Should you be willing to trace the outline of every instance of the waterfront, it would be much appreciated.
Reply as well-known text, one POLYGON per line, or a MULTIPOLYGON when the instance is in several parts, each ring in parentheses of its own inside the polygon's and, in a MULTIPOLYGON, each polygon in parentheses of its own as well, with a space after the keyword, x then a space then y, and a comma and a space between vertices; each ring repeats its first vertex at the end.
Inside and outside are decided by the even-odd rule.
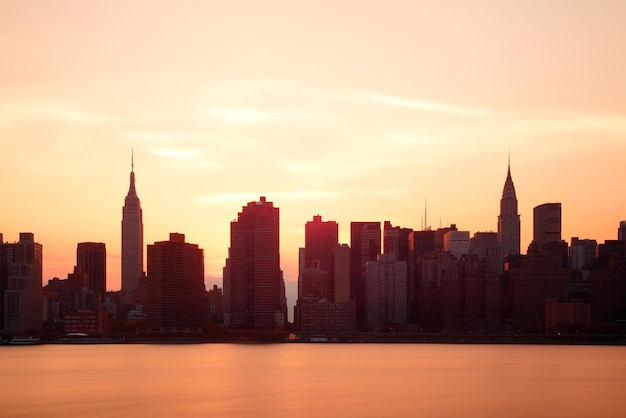
POLYGON ((613 417, 623 416, 626 405, 623 389, 626 385, 626 346, 600 346, 404 344, 123 344, 119 345, 45 345, 25 347, 0 346, 0 364, 2 368, 1 404, 3 417, 62 416, 154 416, 306 417, 321 416, 361 417, 404 416, 453 417, 524 417, 528 416, 613 417))

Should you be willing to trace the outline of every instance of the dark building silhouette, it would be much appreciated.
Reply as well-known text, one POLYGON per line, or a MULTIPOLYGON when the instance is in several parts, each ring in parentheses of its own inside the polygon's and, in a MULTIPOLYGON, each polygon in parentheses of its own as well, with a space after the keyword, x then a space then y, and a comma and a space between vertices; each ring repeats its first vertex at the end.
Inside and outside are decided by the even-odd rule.
POLYGON ((498 273, 502 273, 502 254, 500 241, 498 238, 498 234, 494 232, 476 232, 470 240, 470 254, 478 257, 478 258, 486 261, 488 265, 498 273))
POLYGON ((626 220, 622 221, 620 221, 620 224, 618 230, 618 234, 617 239, 619 240, 626 241, 626 220))
POLYGON ((15 243, 1 243, 0 247, 5 247, 2 251, 5 267, 0 266, 6 278, 3 295, 4 321, 3 325, 6 332, 18 334, 37 333, 42 330, 43 316, 42 273, 42 245, 34 241, 34 233, 19 233, 20 241, 15 243))
POLYGON ((488 257, 480 257, 476 255, 462 257, 455 262, 455 270, 450 270, 440 278, 440 298, 438 302, 441 306, 442 317, 441 331, 455 333, 469 332, 476 333, 495 333, 500 332, 502 295, 500 281, 497 266, 492 263, 488 257))
POLYGON ((618 240, 607 240, 602 244, 597 245, 597 256, 589 271, 589 292, 591 304, 591 322, 615 323, 616 320, 626 321, 626 241, 618 240))
POLYGON ((520 241, 521 237, 520 230, 520 216, 518 212, 518 201, 516 195, 515 187, 512 179, 510 167, 510 162, 509 162, 507 174, 500 203, 500 213, 498 217, 498 226, 497 237, 501 247, 502 255, 515 255, 520 254, 520 241))
POLYGON ((95 292, 99 293, 102 300, 106 292, 106 248, 104 243, 84 242, 77 245, 77 265, 83 272, 87 274, 88 280, 88 288, 95 292))
POLYGON ((312 220, 305 224, 305 263, 304 268, 314 267, 316 261, 318 267, 328 272, 332 272, 334 265, 334 253, 335 247, 338 243, 338 224, 334 221, 322 221, 321 215, 315 215, 312 220))
POLYGON ((356 299, 357 315, 357 323, 366 323, 366 316, 366 265, 368 261, 376 261, 377 257, 381 252, 381 227, 380 222, 351 222, 351 245, 350 243, 351 253, 350 271, 351 273, 351 298, 356 299))
POLYGON ((228 258, 224 270, 224 324, 232 328, 255 329, 279 329, 284 327, 287 317, 284 282, 280 266, 279 243, 279 208, 275 207, 262 196, 258 202, 249 202, 238 215, 238 219, 231 222, 231 238, 228 258))
POLYGON ((179 332, 183 330, 197 330, 202 327, 204 320, 203 306, 205 297, 204 272, 204 261, 203 250, 195 244, 186 243, 184 234, 170 233, 169 241, 161 241, 147 246, 147 253, 148 301, 147 306, 148 324, 151 329, 169 332, 179 332))
POLYGON ((378 331, 396 331, 405 329, 407 322, 407 261, 398 261, 395 253, 391 252, 387 254, 379 254, 376 261, 368 261, 366 266, 367 300, 367 321, 369 328, 378 331))
POLYGON ((133 295, 143 277, 143 233, 142 210, 139 198, 137 194, 135 184, 134 161, 131 161, 130 184, 123 208, 122 228, 121 261, 121 282, 125 303, 130 304, 133 300, 133 295))
POLYGON ((597 241, 592 239, 580 239, 577 237, 572 237, 569 251, 570 261, 570 266, 572 269, 581 270, 585 267, 590 267, 596 255, 597 241))
POLYGON ((408 228, 404 228, 397 226, 393 227, 390 221, 385 221, 383 228, 383 254, 393 254, 398 261, 403 261, 408 263, 410 256, 409 257, 410 252, 409 237, 412 229, 408 228))
POLYGON ((543 250, 543 246, 549 242, 561 242, 561 203, 547 203, 537 206, 533 210, 533 243, 537 245, 540 251, 543 250))
POLYGON ((299 261, 304 264, 300 266, 299 289, 299 293, 298 298, 304 297, 311 298, 323 298, 332 301, 334 300, 334 256, 335 248, 338 244, 338 224, 334 221, 329 221, 323 222, 321 216, 318 215, 313 217, 313 221, 305 223, 305 239, 304 258, 299 261))
POLYGON ((417 322, 417 302, 418 285, 421 281, 421 265, 419 262, 420 257, 435 250, 435 231, 429 229, 420 231, 412 231, 409 235, 409 249, 408 272, 407 290, 408 308, 408 322, 413 324, 417 322))
POLYGON ((512 268, 507 271, 508 279, 507 294, 510 311, 508 313, 514 329, 524 332, 536 333, 545 331, 546 317, 546 301, 551 300, 562 302, 569 302, 570 285, 574 276, 572 270, 551 264, 549 258, 541 255, 529 254, 524 260, 522 266, 512 268))

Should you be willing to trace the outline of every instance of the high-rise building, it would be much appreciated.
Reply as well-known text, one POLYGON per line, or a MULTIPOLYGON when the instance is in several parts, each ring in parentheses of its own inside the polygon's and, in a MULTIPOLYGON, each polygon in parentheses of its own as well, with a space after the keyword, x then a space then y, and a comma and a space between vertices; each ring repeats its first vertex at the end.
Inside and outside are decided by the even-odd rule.
POLYGON ((305 224, 305 262, 304 269, 313 267, 316 260, 318 267, 328 272, 332 272, 334 263, 334 253, 335 247, 338 243, 338 224, 334 221, 322 221, 321 215, 315 215, 312 220, 305 224))
POLYGON ((533 210, 533 243, 536 244, 540 251, 541 251, 546 243, 561 241, 561 203, 547 203, 537 206, 533 210))
POLYGON ((102 300, 106 293, 106 248, 104 243, 84 242, 77 245, 77 265, 83 272, 87 274, 88 285, 89 289, 100 294, 102 300))
POLYGON ((5 261, 5 273, 6 282, 3 293, 4 315, 4 331, 19 334, 40 332, 42 330, 43 314, 42 275, 42 245, 34 241, 34 233, 20 233, 20 242, 9 244, 0 244, 4 248, 3 252, 6 256, 5 261))
POLYGON ((468 255, 470 251, 470 235, 469 231, 460 231, 448 231, 444 236, 444 251, 449 252, 459 259, 462 255, 468 255))
POLYGON ((299 289, 298 298, 305 297, 311 298, 312 297, 334 300, 334 254, 335 248, 338 244, 338 224, 334 221, 329 221, 323 222, 321 216, 317 215, 313 217, 313 221, 305 223, 305 240, 304 257, 300 257, 300 264, 299 273, 299 289))
POLYGON ((620 221, 620 224, 618 230, 618 235, 617 239, 620 240, 626 241, 626 220, 622 221, 620 221))
POLYGON ((377 255, 377 261, 367 261, 367 272, 366 276, 367 284, 367 322, 376 331, 394 329, 399 326, 407 326, 407 263, 403 261, 397 261, 394 253, 377 255))
POLYGON ((131 163, 130 184, 128 193, 126 197, 123 209, 122 228, 121 281, 125 303, 131 303, 133 299, 133 295, 143 275, 143 234, 142 211, 140 201, 137 195, 135 184, 134 163, 131 157, 131 163))
POLYGON ((258 202, 249 202, 238 215, 238 219, 231 222, 231 237, 228 257, 224 269, 224 324, 232 328, 255 329, 279 329, 284 326, 287 317, 284 281, 280 266, 279 243, 279 208, 275 207, 262 196, 258 202))
POLYGON ((334 293, 336 303, 337 302, 348 302, 350 299, 350 247, 346 244, 338 244, 335 248, 334 287, 335 285, 334 293))
POLYGON ((494 269, 497 273, 501 274, 503 271, 503 267, 501 249, 497 233, 493 232, 476 232, 470 240, 470 254, 477 256, 480 260, 484 260, 488 266, 494 269))
POLYGON ((351 222, 351 245, 350 243, 351 253, 350 271, 351 277, 351 298, 356 299, 357 313, 357 322, 362 323, 366 321, 366 265, 368 261, 376 261, 377 257, 381 252, 381 227, 380 222, 351 222))
POLYGON ((390 221, 385 221, 383 229, 383 254, 394 254, 397 261, 404 261, 408 263, 409 259, 409 236, 412 231, 410 228, 404 228, 397 226, 393 227, 390 221))
POLYGON ((204 272, 204 261, 203 250, 195 244, 185 243, 185 234, 171 233, 168 241, 161 241, 147 246, 147 257, 148 297, 147 305, 148 323, 150 328, 176 332, 186 329, 197 329, 202 326, 204 318, 203 302, 205 297, 204 272))
POLYGON ((503 256, 520 254, 520 216, 518 213, 518 203, 514 184, 511 176, 510 163, 509 161, 507 174, 500 203, 500 213, 498 217, 498 230, 497 232, 503 256))

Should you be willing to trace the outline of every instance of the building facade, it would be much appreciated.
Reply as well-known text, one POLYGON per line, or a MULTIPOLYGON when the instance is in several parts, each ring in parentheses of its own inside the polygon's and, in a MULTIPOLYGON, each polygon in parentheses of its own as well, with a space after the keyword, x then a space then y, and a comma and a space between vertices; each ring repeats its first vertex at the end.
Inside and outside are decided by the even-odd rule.
POLYGON ((498 229, 497 234, 503 256, 510 255, 516 255, 520 254, 520 242, 521 238, 520 229, 520 216, 518 212, 518 201, 516 195, 515 187, 512 179, 510 167, 510 161, 500 203, 500 213, 498 216, 498 229))
POLYGON ((351 297, 356 300, 357 314, 357 322, 362 323, 366 322, 366 266, 368 261, 376 261, 377 257, 381 252, 381 227, 380 222, 351 222, 351 233, 350 237, 351 259, 350 265, 351 283, 351 297))
POLYGON ((287 319, 285 292, 283 277, 280 267, 279 242, 279 209, 262 196, 258 202, 249 202, 238 215, 237 220, 231 222, 231 235, 229 253, 224 270, 224 324, 230 328, 253 329, 277 329, 284 325, 287 319))
POLYGON ((123 208, 122 226, 121 261, 121 277, 122 291, 125 303, 130 304, 133 300, 133 295, 139 284, 143 276, 143 228, 141 203, 136 191, 134 167, 134 162, 131 162, 130 184, 123 208))
POLYGON ((397 261, 394 253, 380 254, 375 261, 367 261, 367 321, 370 327, 377 331, 396 330, 398 326, 407 326, 407 263, 403 261, 397 261))
POLYGON ((543 250, 545 244, 553 242, 561 242, 561 222, 562 216, 561 203, 547 203, 537 206, 533 210, 533 243, 537 246, 540 251, 543 250))
POLYGON ((43 313, 42 278, 42 245, 34 241, 34 233, 20 233, 20 242, 0 244, 4 248, 5 266, 4 270, 5 282, 3 295, 4 321, 4 331, 18 334, 35 333, 42 331, 43 313))
POLYGON ((100 294, 103 300, 106 292, 106 247, 104 243, 84 242, 77 245, 77 265, 83 272, 87 274, 88 286, 91 290, 100 294))
POLYGON ((186 330, 196 330, 202 327, 204 320, 204 311, 203 306, 205 298, 204 271, 204 260, 203 251, 196 244, 186 243, 184 234, 171 233, 168 241, 155 242, 147 247, 148 301, 147 305, 148 325, 150 329, 168 332, 178 332, 186 330))

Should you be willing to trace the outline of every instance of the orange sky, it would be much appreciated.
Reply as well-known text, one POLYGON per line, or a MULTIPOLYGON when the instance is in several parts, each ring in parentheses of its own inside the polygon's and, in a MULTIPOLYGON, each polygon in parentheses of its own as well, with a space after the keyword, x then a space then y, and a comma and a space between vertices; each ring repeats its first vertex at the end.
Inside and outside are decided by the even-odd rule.
POLYGON ((205 250, 206 285, 219 283, 229 243, 229 224, 245 204, 264 195, 281 209, 281 262, 287 284, 290 306, 295 303, 298 247, 304 245, 304 224, 317 214, 339 223, 341 242, 349 242, 349 221, 384 221, 418 230, 422 226, 424 199, 428 198, 428 222, 434 227, 456 223, 462 231, 495 231, 509 149, 522 222, 522 249, 532 238, 532 207, 547 202, 563 203, 563 238, 615 239, 619 221, 626 219, 626 187, 624 163, 626 152, 626 1, 473 2, 459 1, 226 2, 192 1, 160 2, 0 1, 0 229, 6 241, 17 241, 20 230, 32 232, 44 248, 44 283, 55 275, 64 279, 73 268, 77 242, 106 242, 108 255, 108 289, 120 289, 120 245, 122 205, 128 188, 131 147, 134 151, 137 188, 144 212, 145 244, 167 239, 169 232, 179 232, 205 250))

